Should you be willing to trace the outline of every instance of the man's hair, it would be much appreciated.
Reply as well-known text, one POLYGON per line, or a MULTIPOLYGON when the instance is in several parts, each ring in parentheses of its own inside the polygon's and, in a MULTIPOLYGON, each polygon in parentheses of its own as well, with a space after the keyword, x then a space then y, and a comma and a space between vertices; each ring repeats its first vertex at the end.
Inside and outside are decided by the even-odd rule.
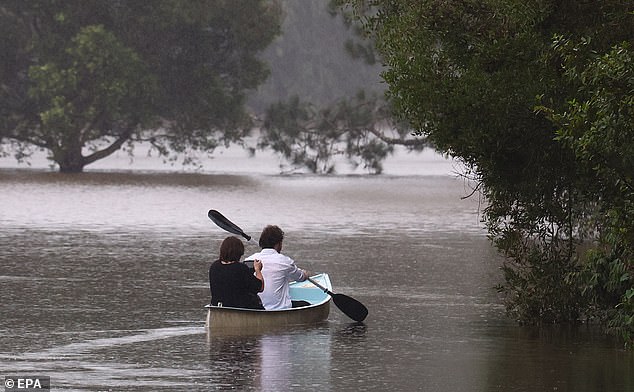
POLYGON ((279 242, 283 241, 284 237, 284 232, 277 226, 273 225, 269 225, 264 228, 261 234, 259 240, 259 244, 261 248, 272 248, 279 242))
POLYGON ((241 240, 234 236, 230 236, 225 239, 222 243, 220 249, 220 255, 219 259, 222 261, 239 261, 244 253, 244 246, 241 240))

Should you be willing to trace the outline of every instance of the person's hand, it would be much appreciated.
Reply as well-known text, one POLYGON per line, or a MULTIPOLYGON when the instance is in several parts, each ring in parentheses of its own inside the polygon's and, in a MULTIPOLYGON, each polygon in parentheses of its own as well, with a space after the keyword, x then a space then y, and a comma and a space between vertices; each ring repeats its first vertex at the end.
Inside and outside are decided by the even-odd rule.
POLYGON ((255 272, 261 272, 263 266, 261 261, 257 259, 255 259, 253 264, 255 272))
POLYGON ((309 278, 312 274, 313 273, 307 270, 303 269, 302 271, 304 276, 303 275, 303 280, 305 280, 309 278))

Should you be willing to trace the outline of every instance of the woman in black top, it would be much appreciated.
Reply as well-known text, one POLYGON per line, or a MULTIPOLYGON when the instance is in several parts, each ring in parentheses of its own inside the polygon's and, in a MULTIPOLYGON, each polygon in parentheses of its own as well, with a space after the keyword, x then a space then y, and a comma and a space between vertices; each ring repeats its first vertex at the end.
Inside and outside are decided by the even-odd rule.
POLYGON ((212 263, 209 269, 209 277, 211 296, 211 304, 218 306, 259 309, 264 309, 257 294, 258 292, 262 292, 264 288, 264 280, 261 273, 262 267, 262 263, 258 260, 254 261, 255 274, 243 263, 240 260, 244 253, 244 246, 241 240, 233 236, 229 236, 223 241, 220 248, 220 255, 219 259, 212 263))

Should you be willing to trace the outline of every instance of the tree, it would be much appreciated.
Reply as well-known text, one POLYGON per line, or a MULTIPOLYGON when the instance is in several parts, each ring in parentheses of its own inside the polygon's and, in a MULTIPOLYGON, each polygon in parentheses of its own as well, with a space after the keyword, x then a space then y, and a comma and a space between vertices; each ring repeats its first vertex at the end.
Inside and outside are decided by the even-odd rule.
POLYGON ((394 151, 394 145, 403 145, 409 150, 419 151, 430 145, 424 138, 412 138, 410 127, 394 119, 391 106, 383 99, 385 86, 379 79, 380 67, 375 60, 372 42, 363 35, 359 26, 342 17, 329 3, 318 0, 308 0, 300 2, 285 2, 282 7, 285 14, 283 33, 265 52, 264 56, 272 65, 271 77, 251 100, 257 113, 269 103, 269 107, 262 110, 263 117, 258 148, 273 150, 287 161, 291 170, 308 170, 313 173, 334 173, 342 156, 355 168, 361 166, 370 173, 381 174, 383 160, 394 151))
POLYGON ((578 95, 578 85, 567 80, 558 57, 552 55, 553 36, 558 33, 574 40, 587 39, 589 51, 605 52, 614 44, 633 40, 634 18, 632 2, 618 1, 529 1, 467 0, 451 1, 437 0, 363 1, 342 1, 349 15, 363 22, 372 36, 387 68, 383 75, 389 86, 389 95, 399 114, 439 149, 464 161, 488 204, 483 214, 490 236, 496 245, 508 258, 503 268, 507 282, 499 288, 506 294, 508 311, 521 322, 536 323, 577 321, 588 309, 582 286, 577 280, 583 263, 577 249, 581 240, 592 239, 597 227, 592 225, 601 214, 587 191, 594 175, 587 165, 579 165, 576 149, 557 138, 558 125, 541 110, 535 110, 537 105, 549 107, 554 113, 564 113, 568 102, 578 95))
POLYGON ((13 142, 18 159, 28 156, 30 146, 47 150, 62 172, 79 172, 87 165, 112 153, 125 145, 131 147, 135 142, 148 141, 162 154, 177 153, 192 149, 211 151, 220 143, 239 139, 250 124, 244 105, 246 92, 258 86, 267 76, 266 66, 255 57, 279 32, 279 10, 274 3, 262 1, 186 1, 182 0, 138 1, 99 1, 95 0, 37 1, 13 0, 0 5, 0 30, 4 38, 0 46, 4 58, 0 65, 0 137, 3 143, 13 142))
POLYGON ((287 102, 280 102, 271 106, 267 112, 261 130, 259 148, 270 148, 285 158, 294 169, 307 168, 313 173, 323 173, 330 174, 336 172, 333 158, 343 155, 354 168, 361 165, 371 173, 378 174, 382 173, 382 162, 393 150, 395 145, 403 145, 410 150, 419 151, 428 146, 425 139, 408 137, 411 133, 411 128, 395 121, 390 107, 378 95, 368 96, 363 92, 359 92, 355 98, 341 99, 332 105, 320 108, 294 97, 287 102))
POLYGON ((631 49, 631 44, 626 42, 615 45, 604 53, 598 53, 590 49, 591 45, 585 38, 577 42, 560 36, 553 43, 553 55, 560 58, 566 80, 576 88, 578 94, 561 110, 557 111, 543 107, 545 112, 559 128, 557 132, 557 139, 574 151, 578 163, 589 175, 584 194, 597 211, 593 216, 594 239, 601 245, 591 250, 579 274, 579 279, 595 316, 607 322, 610 328, 624 337, 627 342, 634 343, 634 54, 631 49))

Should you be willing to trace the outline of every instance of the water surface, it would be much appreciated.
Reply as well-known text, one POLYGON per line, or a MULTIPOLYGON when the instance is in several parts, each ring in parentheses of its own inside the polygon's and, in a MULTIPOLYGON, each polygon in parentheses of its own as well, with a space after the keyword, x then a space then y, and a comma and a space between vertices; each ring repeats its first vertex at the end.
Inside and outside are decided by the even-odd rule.
MULTIPOLYGON (((506 317, 501 301, 493 287, 501 281, 500 259, 487 240, 478 214, 482 207, 477 198, 462 199, 471 189, 461 180, 448 175, 408 176, 284 176, 257 174, 229 174, 94 172, 68 176, 46 171, 0 169, 0 357, 0 375, 27 374, 50 375, 54 390, 93 391, 198 391, 221 390, 260 391, 318 390, 323 391, 629 391, 634 390, 634 356, 592 329, 533 329, 520 327, 506 317), (204 329, 204 304, 208 302, 207 269, 225 234, 206 218, 207 209, 218 209, 256 238, 264 224, 278 223, 286 232, 285 252, 311 271, 329 272, 335 291, 359 299, 371 312, 364 325, 355 325, 333 306, 328 321, 318 326, 251 335, 211 335, 204 329)), ((247 245, 247 254, 257 248, 247 245)))

